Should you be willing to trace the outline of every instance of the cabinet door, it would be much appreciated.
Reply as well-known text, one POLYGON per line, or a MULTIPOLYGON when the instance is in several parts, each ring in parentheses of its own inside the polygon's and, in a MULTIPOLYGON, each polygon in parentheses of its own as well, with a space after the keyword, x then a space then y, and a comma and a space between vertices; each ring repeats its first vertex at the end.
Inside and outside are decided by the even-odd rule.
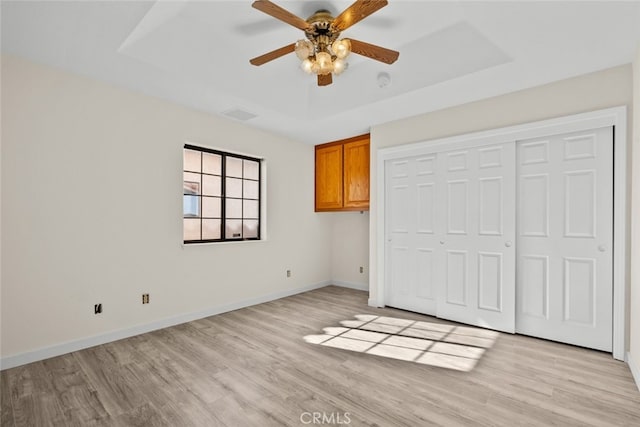
POLYGON ((344 208, 356 208, 365 210, 369 210, 369 169, 370 163, 369 159, 370 153, 370 148, 369 137, 344 144, 344 208))
POLYGON ((343 204, 342 176, 343 164, 343 148, 341 144, 321 147, 316 147, 315 158, 315 185, 316 189, 315 198, 315 207, 316 211, 327 210, 333 210, 342 208, 343 204))

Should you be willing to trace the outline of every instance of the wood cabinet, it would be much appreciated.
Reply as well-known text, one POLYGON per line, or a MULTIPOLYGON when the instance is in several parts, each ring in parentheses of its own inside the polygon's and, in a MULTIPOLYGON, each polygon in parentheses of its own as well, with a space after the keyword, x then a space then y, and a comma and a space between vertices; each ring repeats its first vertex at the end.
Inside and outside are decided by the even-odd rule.
POLYGON ((369 187, 370 143, 369 134, 316 146, 315 151, 315 212, 332 211, 369 210, 369 187))

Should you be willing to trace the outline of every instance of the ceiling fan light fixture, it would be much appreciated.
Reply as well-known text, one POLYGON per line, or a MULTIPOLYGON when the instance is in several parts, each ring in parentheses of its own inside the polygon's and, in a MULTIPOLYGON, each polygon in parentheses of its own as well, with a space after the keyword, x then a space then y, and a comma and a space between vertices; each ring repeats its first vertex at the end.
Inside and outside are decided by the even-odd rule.
POLYGON ((251 59, 249 63, 259 66, 290 53, 295 53, 301 62, 300 67, 306 74, 316 74, 318 86, 326 86, 333 83, 332 74, 338 75, 344 72, 348 67, 346 59, 352 52, 356 54, 388 64, 394 63, 398 58, 399 52, 388 49, 354 39, 339 39, 342 32, 388 4, 387 0, 357 0, 335 18, 329 11, 322 9, 317 11, 305 20, 293 14, 269 0, 254 0, 251 6, 304 32, 306 38, 251 59))
POLYGON ((301 62, 300 66, 303 71, 308 74, 324 75, 331 74, 340 75, 348 68, 348 64, 346 60, 340 58, 336 55, 332 55, 326 50, 320 50, 320 51, 304 58, 301 62))
POLYGON ((318 74, 328 74, 332 72, 333 68, 333 64, 332 59, 330 54, 326 52, 318 52, 316 55, 316 61, 319 67, 319 71, 318 74))
POLYGON ((351 51, 351 44, 349 39, 341 39, 334 41, 331 48, 336 57, 340 59, 344 59, 350 55, 351 51))
POLYGON ((338 58, 333 62, 333 72, 335 75, 339 75, 343 73, 348 67, 348 63, 342 59, 338 58))
POLYGON ((294 49, 297 56, 301 61, 303 61, 313 54, 315 50, 314 45, 308 40, 301 39, 297 41, 294 49))
POLYGON ((301 63, 301 67, 304 72, 308 74, 312 74, 313 72, 313 68, 314 62, 309 58, 305 58, 301 63))

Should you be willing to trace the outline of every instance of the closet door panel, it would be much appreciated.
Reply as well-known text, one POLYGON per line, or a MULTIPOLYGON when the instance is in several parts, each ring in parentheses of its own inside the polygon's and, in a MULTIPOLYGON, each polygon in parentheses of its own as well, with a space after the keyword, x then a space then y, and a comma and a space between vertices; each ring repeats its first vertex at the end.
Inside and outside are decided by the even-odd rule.
POLYGON ((518 205, 519 212, 518 247, 517 332, 606 351, 612 351, 612 309, 613 281, 612 257, 613 231, 613 129, 609 127, 518 142, 518 180, 519 184, 518 205))
POLYGON ((445 227, 437 232, 441 250, 440 289, 438 295, 437 316, 447 319, 508 332, 514 332, 515 326, 515 143, 494 145, 438 154, 442 173, 438 176, 439 200, 445 227))
POLYGON ((386 301, 387 305, 432 315, 436 313, 438 250, 435 230, 439 227, 437 215, 437 190, 435 182, 436 170, 436 155, 428 155, 390 161, 385 164, 386 182, 386 249, 386 301))

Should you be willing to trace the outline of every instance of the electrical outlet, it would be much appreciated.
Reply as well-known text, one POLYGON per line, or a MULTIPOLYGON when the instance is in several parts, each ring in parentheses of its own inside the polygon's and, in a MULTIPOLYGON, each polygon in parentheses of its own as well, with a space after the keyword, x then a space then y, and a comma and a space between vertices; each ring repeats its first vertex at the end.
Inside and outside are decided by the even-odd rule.
POLYGON ((142 304, 148 304, 149 302, 149 294, 147 293, 143 294, 142 295, 142 304))
POLYGON ((291 277, 291 270, 287 270, 286 273, 286 277, 291 277))
POLYGON ((102 313, 102 304, 100 303, 94 305, 94 314, 98 314, 102 313))
POLYGON ((360 265, 359 270, 361 274, 364 273, 364 268, 365 267, 361 266, 360 265))

